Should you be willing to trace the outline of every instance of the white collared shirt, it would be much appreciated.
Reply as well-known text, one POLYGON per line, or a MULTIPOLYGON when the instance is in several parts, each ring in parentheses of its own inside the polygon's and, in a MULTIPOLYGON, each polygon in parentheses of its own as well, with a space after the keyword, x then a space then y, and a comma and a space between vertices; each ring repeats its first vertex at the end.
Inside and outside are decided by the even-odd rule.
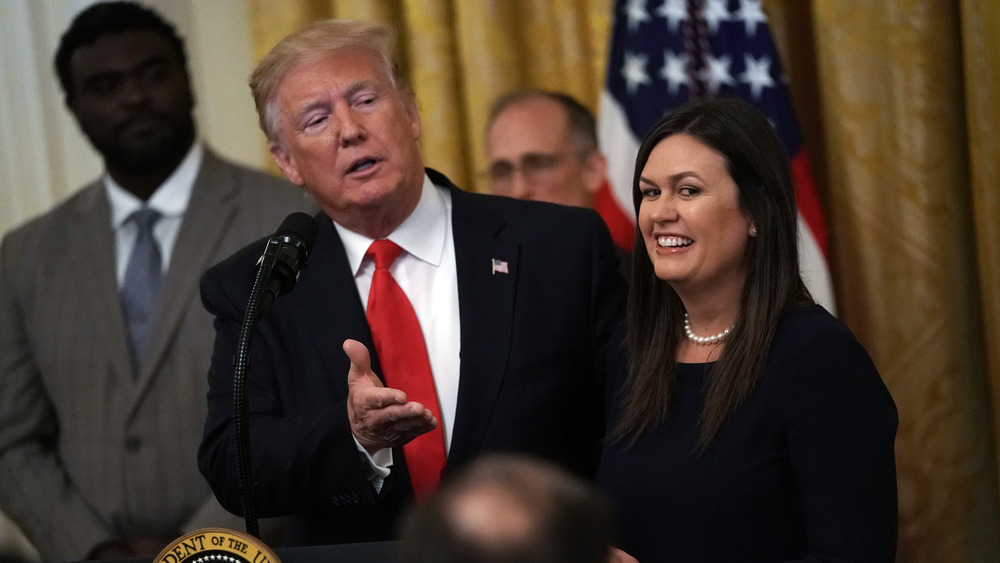
POLYGON ((144 202, 119 185, 105 172, 103 180, 110 207, 112 228, 115 234, 116 250, 116 277, 119 289, 123 284, 128 261, 137 236, 137 227, 135 223, 128 220, 134 212, 145 206, 160 212, 161 217, 154 226, 153 232, 160 249, 163 271, 167 269, 181 224, 193 190, 193 185, 204 157, 204 149, 200 143, 195 142, 180 164, 166 180, 156 189, 148 201, 144 202))
MULTIPOLYGON (((424 336, 439 403, 440 413, 439 419, 443 430, 446 452, 449 451, 457 404, 460 361, 460 324, 457 273, 451 218, 451 195, 446 188, 435 186, 425 173, 420 200, 411 215, 387 237, 404 250, 389 270, 411 302, 424 336)), ((362 307, 366 307, 375 263, 363 257, 374 240, 334 224, 343 243, 362 301, 362 307)), ((373 458, 378 465, 386 466, 392 463, 384 463, 386 454, 381 452, 373 458)))

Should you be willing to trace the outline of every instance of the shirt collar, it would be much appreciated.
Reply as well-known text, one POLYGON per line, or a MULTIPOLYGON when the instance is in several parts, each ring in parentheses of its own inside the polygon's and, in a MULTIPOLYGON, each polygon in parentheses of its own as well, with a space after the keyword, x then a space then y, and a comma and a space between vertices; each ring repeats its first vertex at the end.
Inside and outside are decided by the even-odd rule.
POLYGON ((204 148, 200 143, 195 142, 179 165, 145 203, 117 183, 109 174, 105 173, 103 180, 111 210, 112 226, 116 231, 136 211, 145 206, 157 211, 165 218, 180 218, 184 213, 190 200, 194 183, 204 157, 204 148))
MULTIPOLYGON (((445 190, 434 185, 425 173, 420 200, 415 209, 387 238, 398 245, 409 254, 422 261, 435 266, 439 266, 443 256, 448 224, 447 209, 444 199, 448 195, 445 190)), ((342 227, 333 222, 344 245, 348 260, 354 275, 359 274, 366 251, 374 240, 365 236, 342 227)))

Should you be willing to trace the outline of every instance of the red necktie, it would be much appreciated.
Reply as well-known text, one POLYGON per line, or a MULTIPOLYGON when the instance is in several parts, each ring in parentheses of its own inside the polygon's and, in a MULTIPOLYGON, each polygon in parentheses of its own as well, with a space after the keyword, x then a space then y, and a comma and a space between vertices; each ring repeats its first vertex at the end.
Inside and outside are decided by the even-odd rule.
POLYGON ((416 401, 433 411, 440 424, 432 431, 423 434, 404 445, 403 450, 415 496, 420 500, 437 486, 446 460, 439 405, 422 331, 410 301, 389 272, 389 268, 403 250, 398 245, 386 239, 373 241, 365 256, 374 260, 375 266, 367 306, 367 316, 386 385, 405 392, 409 401, 416 401))

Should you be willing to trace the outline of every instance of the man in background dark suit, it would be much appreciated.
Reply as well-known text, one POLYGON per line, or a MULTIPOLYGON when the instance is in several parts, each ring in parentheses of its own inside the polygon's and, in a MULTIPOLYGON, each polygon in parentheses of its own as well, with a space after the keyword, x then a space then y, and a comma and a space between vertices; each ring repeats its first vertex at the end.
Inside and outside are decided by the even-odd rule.
MULTIPOLYGON (((447 473, 488 451, 518 451, 545 457, 585 478, 593 477, 603 421, 604 354, 622 311, 624 289, 610 237, 599 216, 591 210, 463 192, 442 175, 425 167, 418 145, 421 126, 414 95, 394 70, 391 32, 384 27, 336 20, 314 23, 283 40, 261 61, 250 82, 275 161, 294 183, 305 186, 320 206, 318 238, 291 294, 278 298, 253 332, 247 394, 255 501, 260 515, 290 514, 289 539, 293 545, 388 540, 399 513, 414 497, 414 464, 403 446, 443 428, 447 473), (387 238, 403 250, 389 270, 413 307, 426 348, 437 397, 426 404, 409 400, 406 391, 383 386, 384 369, 396 343, 376 340, 365 309, 374 290, 374 262, 366 253, 387 238)), ((241 511, 233 444, 232 359, 262 240, 206 273, 202 283, 203 301, 216 318, 217 340, 210 378, 209 414, 199 455, 200 467, 225 507, 241 511)))
POLYGON ((239 526, 239 521, 220 507, 196 468, 195 453, 205 414, 206 372, 212 349, 211 319, 197 300, 197 282, 205 268, 271 230, 292 210, 313 207, 299 190, 274 177, 225 162, 197 140, 184 45, 171 25, 152 12, 133 3, 96 4, 79 14, 63 36, 54 61, 68 108, 105 163, 105 174, 44 215, 9 233, 0 247, 0 506, 24 531, 46 560, 152 556, 183 531, 211 525, 239 526), (139 253, 149 258, 146 276, 130 286, 130 264, 139 253), (140 210, 155 218, 144 241, 138 219, 140 210), (125 307, 142 310, 142 316, 125 312, 125 307))

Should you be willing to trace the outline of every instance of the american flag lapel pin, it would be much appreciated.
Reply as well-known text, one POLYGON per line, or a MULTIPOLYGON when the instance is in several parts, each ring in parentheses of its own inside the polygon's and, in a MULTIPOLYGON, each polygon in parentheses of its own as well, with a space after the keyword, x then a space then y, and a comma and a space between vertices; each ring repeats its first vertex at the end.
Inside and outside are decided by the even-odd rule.
POLYGON ((509 273, 508 262, 494 258, 492 260, 492 274, 495 275, 498 273, 507 274, 509 273))

